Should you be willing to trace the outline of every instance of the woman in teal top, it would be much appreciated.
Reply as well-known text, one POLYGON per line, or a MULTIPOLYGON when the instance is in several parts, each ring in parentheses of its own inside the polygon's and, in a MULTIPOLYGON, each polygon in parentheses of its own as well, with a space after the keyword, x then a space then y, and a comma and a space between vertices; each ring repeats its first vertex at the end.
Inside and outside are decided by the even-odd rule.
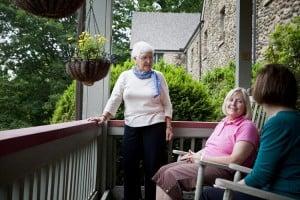
MULTIPOLYGON (((258 74, 253 90, 253 96, 257 103, 261 104, 269 117, 262 129, 261 134, 260 145, 257 157, 252 172, 241 181, 239 183, 269 191, 300 200, 300 112, 295 109, 297 98, 297 83, 293 74, 285 66, 277 64, 268 64, 258 74)), ((222 199, 223 194, 223 190, 215 188, 206 188, 202 194, 201 199, 206 200, 212 200, 222 199)), ((234 193, 234 199, 255 200, 259 198, 240 193, 234 193)))

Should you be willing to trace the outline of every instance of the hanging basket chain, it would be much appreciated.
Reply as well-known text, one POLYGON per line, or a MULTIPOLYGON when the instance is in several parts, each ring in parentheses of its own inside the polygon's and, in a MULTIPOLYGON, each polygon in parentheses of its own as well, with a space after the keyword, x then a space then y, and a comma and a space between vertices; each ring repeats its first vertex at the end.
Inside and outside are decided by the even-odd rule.
POLYGON ((90 0, 89 3, 89 9, 87 14, 88 18, 88 24, 87 31, 90 32, 91 24, 91 17, 92 17, 94 29, 96 34, 100 34, 100 32, 96 17, 94 11, 93 6, 94 0, 90 0))
POLYGON ((87 15, 88 21, 87 26, 88 24, 87 28, 87 32, 91 33, 91 30, 92 24, 95 32, 94 34, 96 35, 100 35, 100 32, 96 17, 94 10, 94 0, 89 0, 89 9, 87 15), (93 21, 93 25, 92 23, 93 21))

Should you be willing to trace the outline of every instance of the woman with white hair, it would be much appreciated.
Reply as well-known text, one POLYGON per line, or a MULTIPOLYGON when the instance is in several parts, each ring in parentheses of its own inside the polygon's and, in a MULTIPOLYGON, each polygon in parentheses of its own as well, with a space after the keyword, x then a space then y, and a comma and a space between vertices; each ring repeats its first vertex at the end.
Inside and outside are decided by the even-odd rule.
MULTIPOLYGON (((245 89, 241 88, 237 88, 230 90, 223 102, 222 111, 226 116, 216 127, 214 131, 208 139, 204 148, 197 153, 191 152, 181 158, 182 161, 171 163, 160 168, 153 178, 153 179, 157 184, 157 200, 182 200, 182 190, 188 191, 194 189, 196 185, 198 168, 197 160, 205 160, 224 164, 235 163, 250 167, 255 157, 259 138, 257 129, 251 119, 251 109, 249 97, 245 89)), ((223 169, 207 166, 204 170, 204 185, 213 185, 216 178, 233 179, 233 174, 231 171, 223 169)))
POLYGON ((122 148, 124 175, 124 200, 136 200, 141 199, 141 189, 139 171, 140 160, 143 160, 143 165, 145 176, 145 200, 154 200, 155 196, 156 184, 151 179, 155 172, 166 162, 166 141, 171 140, 173 136, 171 124, 172 114, 172 107, 167 84, 163 74, 152 69, 154 48, 146 42, 140 41, 133 46, 131 57, 135 62, 135 66, 131 69, 123 72, 119 77, 103 112, 101 116, 90 118, 90 120, 95 121, 101 124, 115 115, 119 106, 123 99, 125 107, 124 116, 125 120, 124 133, 122 148))

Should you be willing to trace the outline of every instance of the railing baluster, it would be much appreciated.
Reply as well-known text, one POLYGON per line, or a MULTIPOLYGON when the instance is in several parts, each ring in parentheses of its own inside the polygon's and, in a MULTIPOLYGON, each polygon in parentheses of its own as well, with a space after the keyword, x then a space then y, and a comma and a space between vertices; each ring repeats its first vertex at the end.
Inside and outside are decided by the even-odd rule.
POLYGON ((74 181, 73 176, 74 170, 73 166, 74 168, 74 161, 73 154, 75 153, 71 153, 69 157, 69 164, 68 168, 69 166, 68 173, 69 174, 68 177, 67 191, 67 195, 66 199, 68 200, 72 200, 72 190, 73 184, 72 184, 74 181))
POLYGON ((183 150, 184 138, 180 138, 179 141, 180 139, 180 144, 179 149, 182 150, 183 150))
POLYGON ((27 175, 24 179, 24 189, 23 196, 23 200, 30 200, 30 181, 28 176, 27 175))
POLYGON ((52 164, 50 164, 48 173, 47 189, 47 200, 52 200, 53 198, 53 187, 52 182, 53 184, 52 180, 53 182, 53 168, 52 164))
POLYGON ((74 159, 75 163, 73 164, 75 164, 74 175, 73 190, 72 192, 73 194, 73 198, 71 199, 77 199, 78 197, 77 193, 78 191, 78 178, 79 164, 78 153, 79 155, 78 150, 76 153, 75 151, 75 155, 74 159))
MULTIPOLYGON (((15 181, 12 186, 12 200, 17 200, 21 199, 20 192, 21 190, 20 183, 19 181, 15 181)), ((1 199, 6 199, 4 198, 0 198, 1 199)))
POLYGON ((195 138, 191 138, 191 144, 190 149, 195 152, 195 138))
POLYGON ((33 174, 32 190, 31 193, 32 191, 32 195, 31 200, 37 200, 38 198, 38 184, 39 178, 37 173, 39 172, 35 171, 33 174))
POLYGON ((83 152, 82 148, 81 148, 78 153, 79 155, 78 154, 79 158, 79 164, 78 179, 78 186, 77 195, 78 193, 77 199, 80 200, 82 199, 82 185, 83 169, 83 152))
POLYGON ((40 190, 39 195, 39 199, 42 200, 46 200, 46 196, 47 192, 46 191, 47 175, 46 168, 42 167, 44 168, 41 168, 40 173, 40 177, 39 192, 40 190))
POLYGON ((83 170, 82 185, 82 193, 81 198, 83 199, 87 199, 86 190, 86 177, 88 176, 87 169, 87 149, 90 144, 88 144, 88 145, 84 147, 83 152, 83 170))
POLYGON ((58 176, 59 180, 58 178, 58 200, 63 200, 63 195, 64 183, 65 175, 65 171, 64 164, 65 166, 64 159, 61 159, 58 163, 59 167, 58 176))
POLYGON ((115 185, 116 185, 117 173, 116 174, 117 162, 118 162, 117 157, 118 154, 117 149, 117 143, 118 137, 114 138, 115 137, 110 137, 110 139, 112 142, 112 160, 111 158, 113 165, 112 164, 112 169, 111 184, 108 186, 111 187, 115 185))
POLYGON ((88 165, 89 175, 87 180, 88 190, 87 189, 88 198, 90 196, 92 191, 91 192, 92 184, 92 175, 93 177, 92 171, 92 167, 93 151, 92 153, 94 143, 93 143, 89 146, 88 151, 88 156, 89 154, 88 160, 88 165))

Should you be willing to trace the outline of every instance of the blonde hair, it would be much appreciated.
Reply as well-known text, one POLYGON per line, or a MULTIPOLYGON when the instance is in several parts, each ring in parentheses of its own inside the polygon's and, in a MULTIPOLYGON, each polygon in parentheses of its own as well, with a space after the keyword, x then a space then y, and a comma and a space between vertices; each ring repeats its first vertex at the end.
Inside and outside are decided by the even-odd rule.
POLYGON ((154 53, 154 49, 151 45, 146 42, 142 41, 140 41, 136 43, 133 46, 133 48, 131 54, 131 58, 133 59, 137 59, 135 58, 143 54, 151 52, 152 54, 154 53))
POLYGON ((252 116, 252 111, 251 107, 250 100, 249 96, 247 92, 244 88, 238 87, 229 91, 226 96, 223 102, 222 109, 223 113, 227 116, 228 114, 226 110, 226 103, 232 96, 238 92, 240 92, 242 95, 245 106, 245 113, 243 114, 246 118, 251 120, 252 116))

